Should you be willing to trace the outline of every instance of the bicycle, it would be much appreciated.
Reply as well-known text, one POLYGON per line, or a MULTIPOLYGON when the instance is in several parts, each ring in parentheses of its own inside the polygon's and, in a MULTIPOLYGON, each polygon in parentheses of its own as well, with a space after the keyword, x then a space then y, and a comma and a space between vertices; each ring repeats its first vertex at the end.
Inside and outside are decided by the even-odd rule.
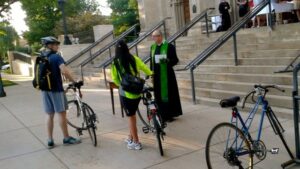
POLYGON ((151 93, 152 91, 153 93, 154 89, 145 83, 144 88, 142 94, 142 98, 143 104, 146 106, 147 112, 145 120, 138 109, 137 113, 138 115, 144 125, 144 127, 142 129, 145 134, 149 133, 150 132, 154 133, 156 136, 157 141, 160 154, 162 157, 164 154, 164 153, 162 145, 162 140, 164 140, 164 136, 165 134, 164 129, 166 126, 164 122, 162 120, 161 115, 156 102, 151 93))
MULTIPOLYGON (((254 165, 262 161, 266 158, 267 152, 271 152, 271 154, 278 154, 280 148, 273 148, 268 151, 265 145, 261 138, 263 123, 265 116, 267 116, 272 128, 276 135, 278 135, 283 143, 290 157, 294 160, 294 156, 291 152, 283 136, 284 129, 268 103, 266 96, 270 88, 276 89, 284 93, 284 90, 275 85, 261 86, 263 85, 254 85, 254 90, 247 94, 241 107, 244 108, 248 97, 252 95, 252 101, 255 103, 253 108, 250 111, 250 113, 245 121, 243 120, 237 107, 237 103, 241 98, 237 96, 227 99, 221 100, 220 105, 223 108, 232 107, 232 115, 230 123, 224 122, 217 125, 212 129, 207 139, 205 152, 208 169, 227 168, 252 169, 254 165), (254 139, 249 131, 255 115, 258 112, 259 106, 262 106, 261 116, 258 131, 257 139, 254 139), (259 161, 254 164, 253 160, 254 155, 259 161)), ((289 161, 281 165, 283 168, 288 165, 289 161)))
POLYGON ((99 123, 97 119, 97 117, 93 110, 87 103, 83 102, 82 103, 81 94, 81 87, 84 85, 82 81, 80 81, 68 85, 67 89, 65 90, 67 91, 71 89, 74 92, 70 95, 74 97, 73 99, 68 101, 67 119, 67 123, 72 127, 75 128, 79 136, 83 135, 83 130, 88 130, 88 132, 92 141, 93 144, 96 148, 97 144, 97 140, 96 129, 97 129, 96 122, 99 123))

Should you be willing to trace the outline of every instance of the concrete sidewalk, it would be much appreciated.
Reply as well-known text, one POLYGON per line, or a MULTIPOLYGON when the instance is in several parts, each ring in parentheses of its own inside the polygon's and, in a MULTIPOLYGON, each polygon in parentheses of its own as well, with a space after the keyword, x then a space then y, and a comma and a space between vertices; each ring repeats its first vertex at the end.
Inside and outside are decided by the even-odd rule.
MULTIPOLYGON (((33 88, 28 78, 12 76, 6 78, 17 80, 19 85, 4 88, 8 96, 0 99, 0 163, 1 169, 57 169, 61 168, 80 169, 184 169, 206 169, 205 152, 205 145, 208 134, 213 127, 220 122, 229 121, 231 113, 231 109, 222 109, 218 107, 211 107, 182 102, 184 115, 168 125, 165 131, 167 135, 163 144, 165 156, 161 157, 156 146, 156 142, 155 137, 151 134, 145 134, 140 131, 142 126, 139 121, 139 132, 144 149, 140 151, 131 151, 127 149, 123 140, 127 137, 128 130, 127 119, 121 117, 120 108, 116 107, 116 116, 112 115, 109 91, 100 89, 83 89, 84 99, 95 111, 99 117, 99 121, 97 134, 99 143, 98 147, 93 147, 91 141, 86 131, 82 137, 83 144, 71 146, 62 146, 62 135, 59 127, 56 123, 54 137, 58 146, 49 151, 46 146, 46 139, 45 115, 43 112, 40 93, 33 88)), ((267 121, 264 122, 263 140, 269 149, 276 147, 280 147, 280 153, 277 155, 268 154, 266 159, 262 162, 256 165, 255 168, 262 169, 281 169, 280 164, 288 160, 288 155, 278 137, 274 134, 272 129, 267 121)), ((289 145, 294 151, 294 136, 293 121, 286 119, 280 119, 286 131, 285 136, 289 145)), ((256 116, 253 126, 258 126, 258 116, 256 116)), ((71 128, 69 128, 73 136, 77 136, 76 132, 71 128)), ((293 169, 300 168, 298 165, 290 168, 293 169)))

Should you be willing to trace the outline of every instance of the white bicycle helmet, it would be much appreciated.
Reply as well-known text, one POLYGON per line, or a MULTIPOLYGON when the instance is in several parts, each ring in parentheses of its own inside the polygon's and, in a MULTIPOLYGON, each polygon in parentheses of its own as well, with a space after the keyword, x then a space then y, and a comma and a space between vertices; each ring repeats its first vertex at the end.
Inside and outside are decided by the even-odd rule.
POLYGON ((46 45, 51 44, 60 44, 60 43, 55 37, 49 36, 47 37, 45 37, 41 38, 41 43, 46 46, 46 45))

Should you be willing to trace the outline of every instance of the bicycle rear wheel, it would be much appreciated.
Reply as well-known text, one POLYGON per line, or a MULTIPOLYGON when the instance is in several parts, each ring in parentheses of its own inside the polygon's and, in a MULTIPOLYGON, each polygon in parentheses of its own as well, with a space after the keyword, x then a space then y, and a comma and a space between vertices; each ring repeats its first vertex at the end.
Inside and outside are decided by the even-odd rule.
POLYGON ((96 116, 94 112, 90 106, 85 103, 83 103, 83 111, 85 111, 86 115, 86 121, 87 129, 88 131, 93 144, 96 148, 97 145, 97 141, 96 128, 96 124, 95 124, 97 120, 96 116))
POLYGON ((67 123, 72 127, 76 129, 82 129, 86 128, 86 126, 82 112, 80 112, 80 109, 79 104, 77 100, 70 100, 72 101, 68 101, 67 119, 67 123))
POLYGON ((161 122, 159 118, 159 116, 155 115, 154 115, 152 119, 154 124, 155 129, 155 133, 157 141, 160 154, 162 157, 164 154, 164 153, 162 145, 161 136, 162 138, 162 133, 161 122))
POLYGON ((243 132, 237 127, 230 123, 220 123, 212 129, 208 137, 206 145, 206 160, 208 169, 224 169, 228 168, 233 169, 233 168, 242 169, 253 169, 253 154, 251 153, 251 149, 249 141, 246 138, 243 132))

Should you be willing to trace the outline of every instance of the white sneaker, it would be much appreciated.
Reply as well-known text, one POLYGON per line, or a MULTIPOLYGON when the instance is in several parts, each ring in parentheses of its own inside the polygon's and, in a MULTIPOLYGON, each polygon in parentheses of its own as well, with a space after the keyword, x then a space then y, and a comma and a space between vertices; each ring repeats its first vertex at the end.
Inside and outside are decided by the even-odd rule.
POLYGON ((132 142, 128 144, 127 147, 128 149, 133 150, 141 150, 142 148, 142 147, 141 143, 138 143, 132 142))
POLYGON ((126 138, 125 140, 124 138, 124 142, 128 144, 132 143, 133 141, 133 140, 129 138, 126 138))

